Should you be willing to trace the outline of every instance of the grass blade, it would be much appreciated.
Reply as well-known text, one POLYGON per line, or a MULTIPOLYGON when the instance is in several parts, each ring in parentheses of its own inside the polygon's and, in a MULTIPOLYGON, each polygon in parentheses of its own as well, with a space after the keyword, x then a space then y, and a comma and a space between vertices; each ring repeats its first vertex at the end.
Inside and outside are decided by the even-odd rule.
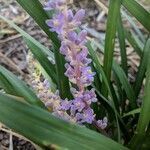
POLYGON ((24 38, 25 41, 27 45, 30 49, 32 53, 33 53, 35 57, 44 69, 46 72, 52 79, 54 83, 57 83, 57 81, 55 69, 55 65, 54 65, 49 61, 47 57, 39 48, 40 47, 38 47, 32 42, 26 38, 24 38))
POLYGON ((141 58, 142 54, 142 51, 143 53, 141 45, 138 43, 137 44, 137 39, 136 41, 135 36, 132 35, 134 34, 129 31, 125 29, 124 28, 125 37, 126 37, 128 41, 137 53, 141 58))
POLYGON ((58 49, 59 47, 59 43, 60 45, 58 38, 57 39, 57 34, 53 32, 50 32, 49 28, 46 24, 45 21, 50 18, 49 17, 48 15, 44 10, 42 4, 38 1, 40 0, 25 0, 27 1, 21 0, 16 0, 25 10, 35 21, 41 28, 49 37, 58 49))
POLYGON ((128 71, 127 60, 126 48, 125 39, 124 30, 122 22, 121 14, 119 12, 118 21, 118 35, 120 47, 121 57, 121 65, 126 75, 128 75, 128 71))
POLYGON ((0 66, 0 87, 2 88, 8 93, 13 95, 22 97, 27 100, 28 103, 39 106, 43 108, 45 108, 45 107, 41 100, 39 100, 35 94, 24 82, 20 80, 14 75, 9 71, 4 68, 5 67, 0 66))
POLYGON ((150 139, 150 126, 147 130, 146 136, 145 137, 143 141, 144 141, 141 147, 142 150, 148 150, 150 146, 150 141, 149 143, 150 139))
MULTIPOLYGON (((37 49, 33 50, 35 49, 31 49, 32 52, 36 58, 37 59, 38 57, 38 61, 40 60, 39 55, 45 58, 42 59, 45 60, 49 59, 48 58, 54 62, 55 60, 54 61, 54 56, 53 52, 52 52, 47 48, 44 46, 39 42, 32 37, 27 33, 24 31, 19 27, 11 21, 4 17, 0 15, 0 18, 4 20, 6 22, 17 31, 25 38, 23 39, 27 39, 28 43, 30 43, 30 45, 32 45, 37 49)), ((53 77, 53 79, 56 84, 56 73, 55 73, 56 71, 54 66, 53 63, 52 63, 49 61, 47 61, 47 62, 49 66, 48 68, 47 64, 45 67, 45 65, 43 66, 47 71, 47 72, 52 79, 53 77)), ((45 64, 45 62, 43 61, 43 62, 40 63, 45 64)))
MULTIPOLYGON (((99 60, 97 56, 96 51, 95 53, 92 47, 90 42, 87 43, 88 50, 92 59, 94 64, 95 64, 97 73, 100 75, 98 76, 102 76, 102 80, 104 83, 108 91, 108 92, 112 99, 113 99, 113 95, 110 88, 109 83, 107 79, 106 74, 104 72, 99 60)), ((114 100, 114 102, 116 106, 116 108, 118 108, 118 104, 116 100, 114 100)))
POLYGON ((137 106, 136 101, 135 94, 130 84, 129 83, 127 78, 124 72, 120 66, 116 63, 114 61, 113 66, 113 68, 115 75, 119 78, 120 82, 121 83, 123 87, 130 102, 130 105, 132 109, 136 108, 136 104, 137 106))
MULTIPOLYGON (((91 45, 89 41, 87 44, 87 45, 90 55, 92 59, 96 66, 96 70, 100 77, 101 74, 102 78, 103 82, 104 82, 107 89, 109 93, 111 98, 112 98, 113 102, 112 100, 109 104, 106 100, 105 102, 111 106, 114 112, 114 116, 115 114, 114 118, 116 119, 118 132, 118 141, 120 141, 120 128, 118 120, 117 112, 119 112, 118 101, 114 99, 113 95, 109 86, 109 84, 106 76, 103 70, 98 58, 91 45)), ((99 91, 97 89, 97 92, 101 98, 101 95, 99 91)))
POLYGON ((138 109, 135 109, 123 115, 123 118, 131 115, 134 115, 141 112, 141 108, 136 108, 138 109))
POLYGON ((134 0, 122 0, 122 3, 125 7, 138 21, 150 32, 150 20, 149 22, 150 18, 150 13, 145 10, 141 5, 134 0))
MULTIPOLYGON (((122 85, 122 86, 126 93, 128 98, 131 102, 131 103, 133 110, 136 105, 135 96, 133 89, 130 84, 124 72, 120 66, 113 60, 113 70, 116 76, 119 80, 122 85)), ((90 47, 91 46, 87 46, 91 55, 92 57, 92 51, 90 47)), ((108 85, 105 83, 106 82, 104 79, 106 79, 105 78, 103 79, 106 87, 107 88, 109 87, 109 82, 108 85)), ((94 58, 95 59, 97 58, 98 60, 97 55, 93 55, 93 58, 94 62, 95 62, 94 58)), ((103 51, 103 48, 101 50, 103 54, 104 49, 103 51)), ((99 60, 96 61, 99 63, 99 60)), ((107 90, 109 89, 105 89, 107 90)))
POLYGON ((140 66, 139 66, 136 78, 134 85, 135 96, 138 97, 140 90, 143 82, 143 78, 144 80, 147 65, 150 54, 149 55, 150 51, 150 38, 149 38, 146 43, 143 51, 143 55, 140 62, 140 66))
POLYGON ((49 15, 45 12, 41 3, 37 0, 25 0, 27 1, 21 0, 17 0, 17 1, 27 12, 36 22, 48 36, 51 40, 53 44, 54 49, 54 53, 56 66, 57 82, 59 91, 62 98, 69 98, 69 100, 72 96, 71 97, 69 82, 68 78, 64 75, 65 69, 66 71, 64 64, 65 64, 65 60, 62 54, 60 54, 59 50, 60 46, 60 42, 57 37, 57 34, 55 32, 51 32, 49 28, 46 24, 45 22, 48 18, 49 20, 49 15))
MULTIPOLYGON (((147 131, 150 121, 149 111, 150 109, 150 91, 149 93, 150 89, 150 60, 147 65, 146 81, 144 93, 144 96, 142 104, 140 116, 138 121, 137 128, 135 134, 132 139, 129 146, 132 148, 130 149, 138 149, 144 141, 143 141, 147 131)), ((149 56, 150 58, 150 55, 149 56)))
POLYGON ((42 109, 41 109, 37 107, 24 104, 16 100, 11 97, 1 94, 0 95, 0 121, 5 124, 9 127, 25 136, 26 137, 35 142, 35 143, 48 149, 50 149, 51 144, 65 148, 73 150, 79 149, 77 150, 91 150, 89 149, 97 150, 101 149, 106 150, 119 150, 119 149, 123 150, 128 149, 121 145, 102 135, 88 129, 87 128, 76 125, 70 124, 62 120, 60 120, 42 109))
POLYGON ((6 22, 18 32, 24 37, 26 38, 32 43, 38 47, 38 49, 39 49, 52 60, 54 60, 54 56, 53 52, 52 52, 47 48, 41 44, 41 43, 36 40, 23 30, 14 23, 8 19, 0 15, 0 19, 4 20, 6 22))
POLYGON ((133 28, 134 30, 137 34, 140 40, 144 43, 145 43, 145 38, 142 32, 135 23, 133 19, 134 18, 129 17, 131 16, 129 15, 124 11, 123 10, 121 11, 123 16, 127 19, 133 28))
MULTIPOLYGON (((107 27, 105 41, 104 58, 104 71, 108 80, 109 83, 110 81, 111 71, 113 59, 113 55, 115 39, 116 34, 117 22, 118 16, 120 11, 120 7, 121 3, 120 0, 110 0, 108 16, 107 23, 107 27)), ((107 90, 105 86, 104 85, 102 91, 105 97, 106 95, 107 97, 107 90)))

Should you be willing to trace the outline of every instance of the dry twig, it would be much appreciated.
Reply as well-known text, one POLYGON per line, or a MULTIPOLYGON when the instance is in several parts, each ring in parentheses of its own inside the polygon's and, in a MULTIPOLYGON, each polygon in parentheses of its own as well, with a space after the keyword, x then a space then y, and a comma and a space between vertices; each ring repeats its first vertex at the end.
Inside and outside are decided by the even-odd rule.
POLYGON ((2 44, 10 41, 21 37, 21 34, 18 34, 13 36, 6 38, 8 39, 0 40, 0 44, 2 44))
POLYGON ((9 64, 9 68, 10 67, 15 70, 22 75, 24 74, 20 68, 11 60, 3 54, 0 52, 0 57, 1 59, 0 60, 5 64, 8 66, 9 64))
POLYGON ((100 8, 101 7, 102 10, 107 14, 108 14, 108 9, 103 3, 98 0, 94 0, 97 4, 100 8))

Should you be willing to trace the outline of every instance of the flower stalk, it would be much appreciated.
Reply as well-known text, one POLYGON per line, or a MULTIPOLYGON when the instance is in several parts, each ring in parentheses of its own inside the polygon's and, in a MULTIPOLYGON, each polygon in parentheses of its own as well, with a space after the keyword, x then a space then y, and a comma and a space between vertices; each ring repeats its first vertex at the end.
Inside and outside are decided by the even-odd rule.
POLYGON ((45 10, 55 10, 55 13, 52 19, 46 21, 47 25, 49 26, 51 31, 56 32, 61 42, 60 53, 64 55, 66 62, 65 66, 66 70, 65 75, 68 77, 71 84, 71 91, 74 99, 68 101, 68 99, 62 100, 58 97, 58 107, 54 106, 53 101, 46 103, 53 108, 54 112, 52 113, 61 118, 82 124, 86 123, 91 124, 95 124, 103 130, 107 125, 107 119, 106 117, 102 120, 95 121, 95 115, 93 109, 91 108, 91 104, 97 102, 96 95, 94 89, 88 90, 87 87, 91 85, 94 80, 94 73, 89 65, 91 63, 91 59, 88 58, 88 50, 86 46, 85 47, 87 33, 85 29, 77 33, 77 30, 80 26, 85 15, 85 10, 81 9, 74 14, 71 9, 67 9, 67 0, 50 0, 46 5, 45 10))

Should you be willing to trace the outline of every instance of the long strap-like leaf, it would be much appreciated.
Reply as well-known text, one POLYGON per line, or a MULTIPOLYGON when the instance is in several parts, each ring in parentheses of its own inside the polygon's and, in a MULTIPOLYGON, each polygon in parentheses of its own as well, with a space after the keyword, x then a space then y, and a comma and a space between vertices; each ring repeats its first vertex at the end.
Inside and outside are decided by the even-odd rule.
POLYGON ((14 75, 9 71, 4 68, 5 67, 0 66, 0 87, 4 89, 7 93, 22 97, 26 100, 27 100, 28 103, 39 106, 43 108, 45 108, 45 107, 41 100, 39 100, 35 94, 24 82, 20 80, 14 75))
MULTIPOLYGON (((120 0, 110 0, 108 16, 107 23, 107 27, 105 40, 104 57, 104 71, 109 82, 110 82, 111 72, 113 60, 113 56, 115 40, 117 24, 118 17, 120 10, 121 3, 120 0)), ((107 96, 107 89, 104 83, 102 90, 102 94, 103 92, 104 96, 107 96)))
POLYGON ((71 98, 71 96, 69 84, 68 78, 64 75, 65 69, 66 71, 64 64, 65 64, 65 60, 63 56, 60 54, 59 50, 60 46, 60 42, 57 37, 57 34, 53 32, 51 32, 49 28, 46 24, 45 21, 50 18, 49 17, 47 13, 44 10, 42 4, 38 1, 40 0, 17 0, 17 1, 27 12, 36 22, 48 36, 52 41, 54 49, 54 53, 56 66, 57 79, 58 89, 59 87, 60 96, 63 98, 71 98))
POLYGON ((26 43, 27 43, 27 45, 30 49, 32 53, 33 53, 35 57, 44 69, 46 72, 52 79, 54 83, 57 83, 57 81, 55 69, 54 64, 50 63, 49 59, 47 58, 49 57, 45 57, 47 56, 43 53, 42 52, 39 48, 40 47, 38 47, 29 40, 26 38, 24 38, 26 43))
POLYGON ((0 95, 0 121, 5 124, 9 127, 20 133, 31 140, 38 144, 42 146, 44 146, 50 149, 51 144, 56 145, 67 148, 71 150, 101 150, 99 149, 108 150, 119 150, 119 149, 123 150, 128 149, 104 136, 100 134, 90 130, 85 127, 83 127, 76 125, 70 124, 62 120, 57 119, 46 111, 37 107, 31 106, 20 102, 11 97, 1 94, 0 95))
POLYGON ((123 25, 121 15, 121 13, 119 13, 118 20, 118 29, 117 27, 118 31, 118 37, 120 46, 121 60, 121 65, 126 75, 128 75, 128 71, 127 60, 126 48, 125 37, 123 25))
POLYGON ((125 7, 138 21, 150 32, 150 20, 149 22, 150 18, 150 13, 144 9, 141 5, 134 0, 122 0, 122 3, 125 7))
MULTIPOLYGON (((146 68, 147 66, 146 80, 144 92, 144 96, 142 104, 141 111, 135 134, 131 141, 129 146, 133 149, 133 148, 135 149, 139 149, 139 147, 143 144, 144 140, 144 138, 146 134, 150 121, 150 114, 149 116, 150 108, 150 63, 149 59, 147 64, 146 68)), ((150 43, 150 39, 148 39, 146 46, 147 44, 146 48, 150 43)), ((148 59, 150 56, 150 52, 148 55, 148 59)))
POLYGON ((148 62, 150 54, 150 37, 149 39, 146 43, 143 51, 143 57, 142 55, 140 65, 138 70, 136 79, 134 85, 134 89, 136 97, 138 97, 142 84, 145 76, 146 69, 148 62))
POLYGON ((54 65, 51 61, 48 60, 48 58, 54 62, 54 56, 53 52, 52 52, 47 48, 24 31, 19 27, 11 21, 4 17, 0 15, 0 18, 7 22, 8 24, 16 30, 22 35, 24 39, 26 39, 27 44, 29 47, 34 56, 39 62, 41 64, 43 68, 50 77, 51 78, 52 78, 54 83, 56 84, 57 81, 56 72, 54 65))

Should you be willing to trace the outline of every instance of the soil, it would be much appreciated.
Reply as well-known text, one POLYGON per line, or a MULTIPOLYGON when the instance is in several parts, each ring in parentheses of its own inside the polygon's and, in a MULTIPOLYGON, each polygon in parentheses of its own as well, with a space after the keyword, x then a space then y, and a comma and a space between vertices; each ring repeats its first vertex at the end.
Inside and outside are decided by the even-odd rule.
MULTIPOLYGON (((35 150, 35 147, 31 143, 27 141, 22 139, 15 136, 12 136, 12 140, 13 150, 35 150)), ((6 133, 7 132, 0 131, 0 150, 8 150, 6 149, 10 148, 10 134, 6 133)))

